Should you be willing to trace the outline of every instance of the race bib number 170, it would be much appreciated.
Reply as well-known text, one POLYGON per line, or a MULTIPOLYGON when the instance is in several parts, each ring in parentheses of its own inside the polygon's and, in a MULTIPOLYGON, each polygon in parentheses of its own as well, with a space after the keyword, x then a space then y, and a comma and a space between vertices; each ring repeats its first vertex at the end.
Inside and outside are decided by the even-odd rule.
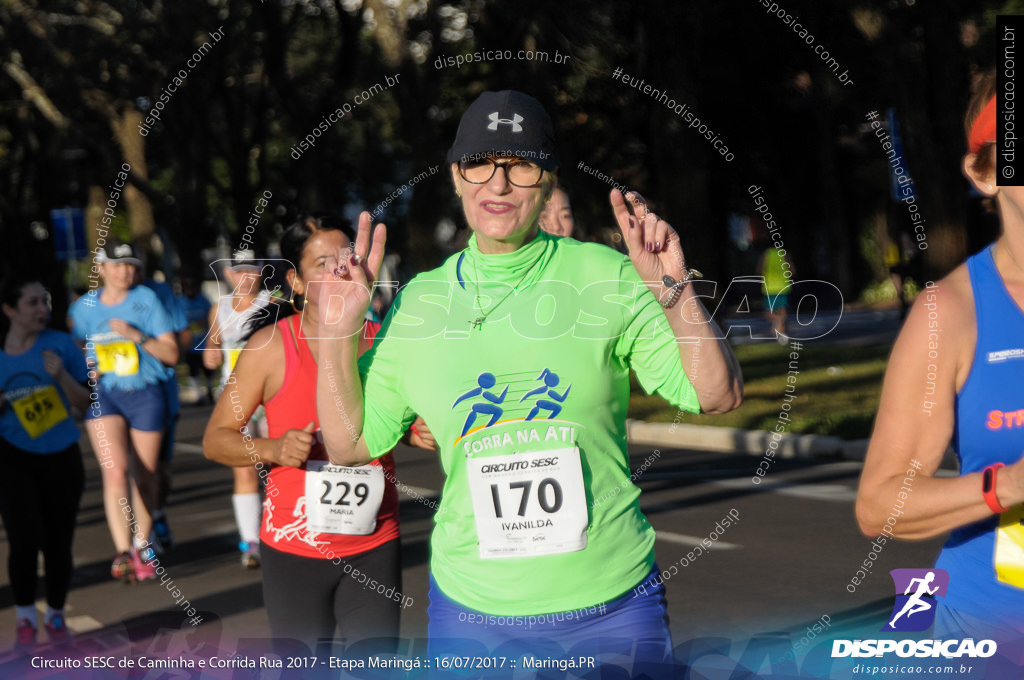
POLYGON ((579 450, 573 447, 545 451, 467 459, 471 493, 481 558, 503 558, 565 553, 584 549, 587 544, 588 513, 579 450))

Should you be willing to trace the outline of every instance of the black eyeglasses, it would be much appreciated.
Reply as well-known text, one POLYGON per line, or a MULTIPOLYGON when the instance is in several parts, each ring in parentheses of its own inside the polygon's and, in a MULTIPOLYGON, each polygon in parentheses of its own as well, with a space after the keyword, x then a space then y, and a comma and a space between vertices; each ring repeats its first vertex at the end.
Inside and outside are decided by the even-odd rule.
POLYGON ((532 162, 519 159, 515 159, 499 163, 488 157, 459 162, 459 174, 465 181, 475 184, 483 184, 489 182, 498 168, 503 168, 507 179, 512 185, 525 188, 536 187, 540 185, 544 169, 532 162))

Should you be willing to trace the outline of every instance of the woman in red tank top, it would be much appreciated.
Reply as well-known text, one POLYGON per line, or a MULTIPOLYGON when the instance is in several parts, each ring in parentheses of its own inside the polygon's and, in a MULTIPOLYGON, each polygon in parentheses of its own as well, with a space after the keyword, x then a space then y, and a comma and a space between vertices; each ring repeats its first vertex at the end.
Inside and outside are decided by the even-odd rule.
MULTIPOLYGON (((330 467, 319 433, 316 402, 318 308, 317 284, 336 264, 332 262, 339 249, 351 248, 351 233, 334 217, 309 218, 288 228, 281 244, 293 293, 292 305, 298 312, 254 332, 240 355, 203 436, 206 457, 233 467, 254 466, 266 483, 263 518, 260 534, 264 599, 273 636, 300 640, 314 650, 319 639, 333 639, 336 625, 346 642, 373 637, 397 638, 401 603, 408 601, 401 594, 398 501, 393 458, 390 454, 361 468, 330 467), (244 425, 260 403, 265 407, 270 438, 255 437, 244 425), (289 263, 299 263, 298 272, 289 263)), ((359 352, 368 349, 380 324, 366 322, 359 352)), ((416 423, 420 436, 412 443, 430 448, 431 441, 424 425, 416 423)))

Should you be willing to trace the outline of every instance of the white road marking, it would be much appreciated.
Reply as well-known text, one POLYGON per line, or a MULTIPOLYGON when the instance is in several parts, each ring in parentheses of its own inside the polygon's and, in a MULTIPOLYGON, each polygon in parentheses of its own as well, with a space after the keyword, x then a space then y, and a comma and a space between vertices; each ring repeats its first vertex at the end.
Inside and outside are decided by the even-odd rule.
MULTIPOLYGON (((701 545, 702 540, 707 540, 707 537, 698 537, 656 530, 656 535, 657 539, 682 545, 695 547, 701 545)), ((710 550, 729 550, 742 548, 740 544, 735 544, 720 540, 712 541, 710 550)))
POLYGON ((791 497, 832 502, 853 503, 856 499, 856 489, 840 484, 809 484, 775 481, 765 476, 760 484, 755 484, 748 478, 712 481, 712 485, 726 488, 750 490, 760 492, 768 492, 791 497))
MULTIPOLYGON (((807 499, 848 503, 856 500, 856 488, 843 484, 819 484, 794 482, 772 479, 770 475, 763 478, 760 484, 754 484, 749 476, 737 477, 738 471, 734 469, 683 470, 668 472, 649 472, 638 477, 636 481, 674 479, 694 479, 724 488, 776 493, 782 495, 807 499)), ((814 467, 815 472, 833 473, 853 471, 862 468, 863 464, 859 462, 844 461, 814 467)))
POLYGON ((421 497, 431 499, 436 498, 440 496, 440 492, 435 490, 405 484, 401 484, 398 489, 403 492, 408 498, 419 499, 412 494, 417 494, 421 497), (406 493, 407 491, 413 493, 406 493))
POLYGON ((66 617, 66 624, 71 633, 80 634, 99 629, 105 627, 102 623, 90 616, 85 615, 66 617))
MULTIPOLYGON (((73 609, 73 605, 68 605, 65 610, 65 622, 67 627, 72 633, 79 634, 103 628, 104 624, 92 617, 87 615, 68 615, 73 609)), ((46 607, 42 601, 36 603, 36 608, 38 612, 45 615, 46 607)))

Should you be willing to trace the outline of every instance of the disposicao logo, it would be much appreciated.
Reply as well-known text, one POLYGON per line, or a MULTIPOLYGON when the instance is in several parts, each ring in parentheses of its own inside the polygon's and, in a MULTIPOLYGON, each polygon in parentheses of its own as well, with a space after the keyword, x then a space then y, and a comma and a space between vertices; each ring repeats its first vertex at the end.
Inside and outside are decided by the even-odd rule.
POLYGON ((944 569, 896 569, 889 571, 895 586, 896 596, 890 620, 881 630, 887 632, 897 631, 906 632, 917 632, 926 630, 932 626, 935 617, 937 605, 935 597, 945 597, 949 582, 949 575, 944 569))
MULTIPOLYGON (((937 607, 936 597, 945 597, 949 583, 949 575, 944 569, 896 569, 889 571, 895 586, 895 602, 888 622, 880 630, 884 632, 918 632, 926 630, 933 625, 937 607)), ((970 638, 961 640, 957 639, 885 640, 872 639, 858 640, 833 640, 831 657, 879 657, 891 652, 900 657, 991 657, 997 652, 997 643, 992 640, 981 640, 977 642, 970 638)))

